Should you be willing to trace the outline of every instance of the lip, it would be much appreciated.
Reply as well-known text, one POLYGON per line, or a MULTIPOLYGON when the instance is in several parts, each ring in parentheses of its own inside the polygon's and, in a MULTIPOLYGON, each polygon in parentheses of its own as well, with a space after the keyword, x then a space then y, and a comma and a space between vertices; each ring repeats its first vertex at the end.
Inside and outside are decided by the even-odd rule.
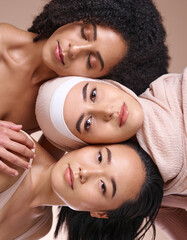
POLYGON ((68 165, 68 166, 65 171, 64 176, 65 180, 72 189, 73 189, 74 179, 73 171, 72 170, 69 164, 68 165))
POLYGON ((60 46, 59 42, 57 42, 57 45, 56 45, 54 53, 55 53, 55 56, 59 62, 61 62, 64 66, 65 62, 64 64, 64 58, 61 47, 60 46))
POLYGON ((118 121, 119 127, 122 127, 125 123, 128 117, 128 109, 125 103, 124 102, 120 110, 120 112, 118 117, 118 121))

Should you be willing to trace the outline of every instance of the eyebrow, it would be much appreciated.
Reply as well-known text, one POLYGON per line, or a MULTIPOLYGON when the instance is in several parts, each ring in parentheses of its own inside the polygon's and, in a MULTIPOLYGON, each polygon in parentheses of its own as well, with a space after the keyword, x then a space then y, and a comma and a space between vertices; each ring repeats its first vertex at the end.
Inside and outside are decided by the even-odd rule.
POLYGON ((111 162, 112 155, 110 149, 106 147, 107 155, 107 159, 109 165, 111 162))
POLYGON ((112 198, 115 196, 116 192, 117 188, 116 190, 116 183, 114 179, 112 178, 111 177, 111 181, 113 189, 112 198))
MULTIPOLYGON (((76 127, 77 131, 81 134, 81 130, 80 126, 84 117, 84 114, 81 114, 79 118, 76 123, 76 127)), ((82 93, 84 101, 86 101, 87 97, 87 90, 89 83, 86 83, 83 88, 82 91, 82 93)))
POLYGON ((84 117, 84 114, 81 114, 81 115, 76 123, 76 128, 77 130, 81 135, 81 131, 80 126, 82 121, 84 117))
MULTIPOLYGON (((96 53, 101 65, 101 72, 103 70, 104 66, 104 62, 101 56, 100 52, 97 51, 96 53)), ((97 38, 97 29, 96 25, 92 23, 93 28, 94 32, 94 42, 97 38)))
POLYGON ((87 90, 89 83, 86 83, 83 88, 82 91, 82 93, 84 101, 86 101, 87 95, 87 90))
MULTIPOLYGON (((116 183, 114 179, 115 178, 111 178, 112 188, 113 188, 112 199, 115 195, 117 190, 116 183)), ((106 146, 107 156, 107 160, 109 165, 111 163, 112 155, 110 149, 109 150, 106 146)))
POLYGON ((97 51, 96 53, 100 62, 101 66, 101 72, 103 70, 104 66, 104 62, 102 58, 100 53, 97 51))

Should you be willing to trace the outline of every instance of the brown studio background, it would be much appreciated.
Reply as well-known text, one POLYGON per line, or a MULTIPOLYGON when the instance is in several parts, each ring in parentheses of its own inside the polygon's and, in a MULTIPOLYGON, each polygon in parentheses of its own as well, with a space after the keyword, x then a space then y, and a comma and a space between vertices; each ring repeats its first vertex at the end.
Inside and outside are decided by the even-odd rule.
MULTIPOLYGON (((187 30, 186 26, 187 20, 187 16, 186 12, 187 8, 187 0, 153 0, 160 11, 163 18, 167 33, 167 42, 169 49, 169 54, 171 58, 169 68, 169 72, 182 72, 184 68, 187 64, 187 30)), ((47 3, 47 0, 0 0, 0 23, 4 22, 12 24, 22 29, 26 29, 30 26, 35 15, 41 11, 43 5, 47 3)), ((157 229, 157 236, 156 240, 168 240, 168 238, 164 235, 160 229, 157 229)), ((53 236, 55 221, 54 222, 53 227, 49 234, 42 238, 44 240, 52 240, 53 236)), ((58 240, 66 240, 65 232, 59 236, 58 240)), ((145 240, 151 240, 151 233, 148 233, 145 240)), ((56 208, 54 208, 54 221, 56 218, 56 208)), ((34 137, 38 137, 35 134, 34 137)))

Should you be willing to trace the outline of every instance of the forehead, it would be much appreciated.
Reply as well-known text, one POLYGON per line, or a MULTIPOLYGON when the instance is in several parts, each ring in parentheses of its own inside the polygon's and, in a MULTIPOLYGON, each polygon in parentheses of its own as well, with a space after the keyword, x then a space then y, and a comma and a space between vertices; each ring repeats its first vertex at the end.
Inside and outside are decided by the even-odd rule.
POLYGON ((97 25, 97 40, 99 44, 102 44, 102 48, 100 50, 103 57, 105 61, 105 64, 108 69, 105 70, 111 71, 110 70, 111 68, 121 61, 121 60, 127 53, 127 49, 128 49, 126 41, 124 39, 121 34, 111 28, 97 25))
POLYGON ((117 195, 121 201, 122 203, 130 199, 134 199, 138 194, 139 193, 143 183, 145 180, 145 172, 143 163, 139 156, 135 150, 126 145, 121 144, 121 145, 117 144, 119 145, 112 145, 110 148, 112 152, 112 160, 114 164, 115 173, 118 190, 117 195))

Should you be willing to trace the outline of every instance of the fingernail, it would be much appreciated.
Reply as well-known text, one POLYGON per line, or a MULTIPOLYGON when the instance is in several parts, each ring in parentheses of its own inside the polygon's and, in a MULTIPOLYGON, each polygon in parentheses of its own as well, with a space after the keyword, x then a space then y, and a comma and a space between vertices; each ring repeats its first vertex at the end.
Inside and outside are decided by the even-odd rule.
POLYGON ((13 173, 12 176, 17 176, 18 174, 17 170, 16 172, 13 173))
POLYGON ((27 169, 30 169, 31 167, 30 163, 27 167, 27 169))

